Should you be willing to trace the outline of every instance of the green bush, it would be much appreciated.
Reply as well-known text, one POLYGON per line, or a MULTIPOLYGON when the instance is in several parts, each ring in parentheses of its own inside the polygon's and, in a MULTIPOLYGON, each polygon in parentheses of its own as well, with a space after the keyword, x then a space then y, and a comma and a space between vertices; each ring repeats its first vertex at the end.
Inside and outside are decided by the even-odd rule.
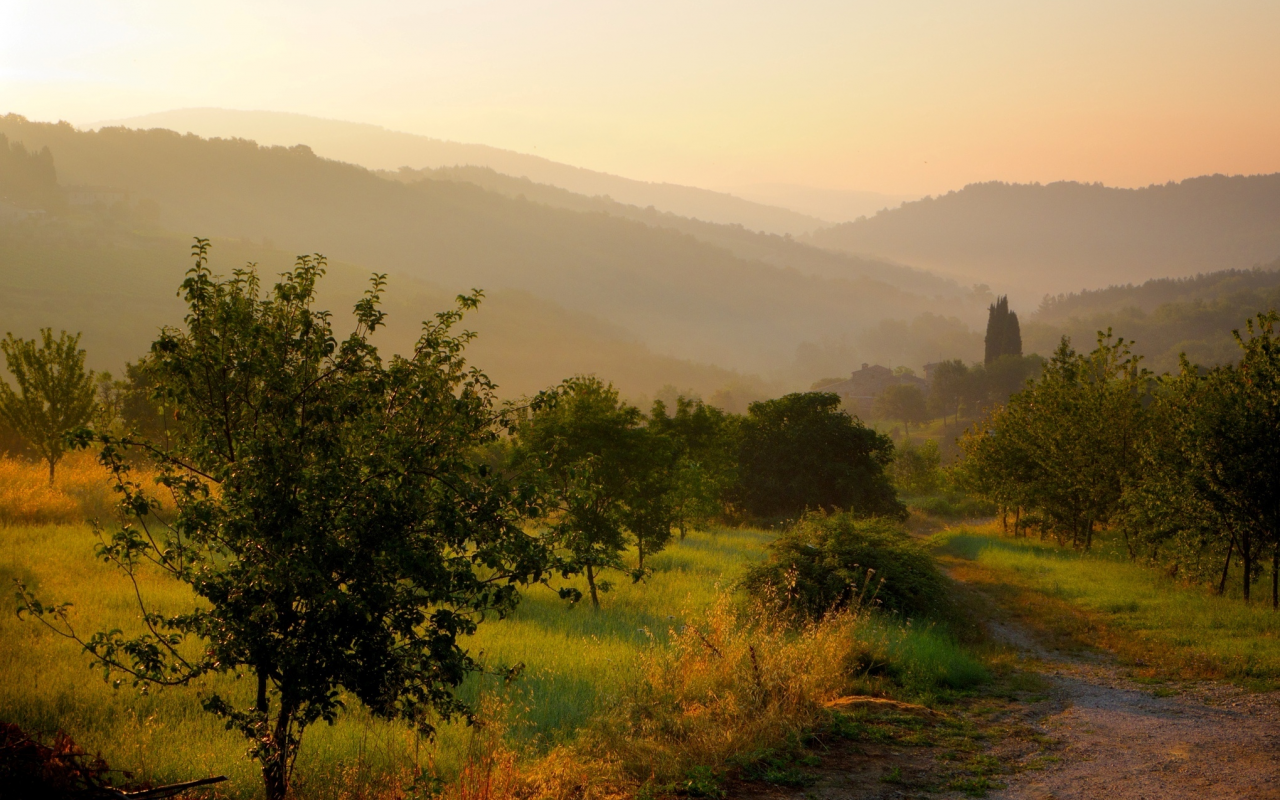
POLYGON ((881 518, 858 518, 848 513, 827 514, 812 513, 802 518, 771 544, 770 558, 749 568, 743 583, 750 594, 805 618, 818 618, 831 610, 861 601, 907 617, 940 615, 945 607, 944 580, 927 551, 907 534, 898 522, 881 518))
POLYGON ((985 499, 959 491, 949 490, 933 495, 903 498, 907 506, 935 516, 950 519, 970 519, 994 516, 997 511, 995 504, 985 499))

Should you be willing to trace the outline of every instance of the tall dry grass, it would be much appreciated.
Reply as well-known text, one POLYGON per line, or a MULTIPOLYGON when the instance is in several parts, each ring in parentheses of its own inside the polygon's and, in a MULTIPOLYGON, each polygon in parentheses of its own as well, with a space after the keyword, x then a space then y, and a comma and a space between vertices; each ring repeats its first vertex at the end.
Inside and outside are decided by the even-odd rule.
POLYGON ((539 757, 524 760, 508 743, 492 714, 474 733, 460 778, 443 789, 443 800, 605 800, 679 792, 682 784, 695 769, 722 775, 746 755, 781 747, 820 725, 827 716, 826 705, 855 688, 859 668, 875 644, 869 613, 858 608, 841 611, 797 630, 759 606, 745 608, 726 594, 710 609, 690 616, 638 656, 639 668, 578 738, 539 757))
POLYGON ((99 464, 95 452, 79 451, 68 454, 58 465, 53 483, 49 483, 47 465, 43 462, 34 462, 8 456, 0 457, 0 525, 29 525, 76 524, 96 519, 104 521, 113 517, 118 497, 113 488, 114 484, 109 472, 99 464))

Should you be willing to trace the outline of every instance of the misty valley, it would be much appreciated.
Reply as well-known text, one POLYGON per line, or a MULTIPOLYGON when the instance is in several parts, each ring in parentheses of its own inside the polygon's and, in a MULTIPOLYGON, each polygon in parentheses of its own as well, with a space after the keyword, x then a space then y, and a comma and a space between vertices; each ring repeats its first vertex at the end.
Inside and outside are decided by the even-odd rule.
MULTIPOLYGON (((506 74, 550 75, 532 100, 467 98, 469 124, 512 132, 563 115, 546 147, 475 144, 288 111, 188 107, 83 124, 0 109, 0 693, 0 798, 29 799, 503 800, 992 798, 1267 798, 1280 790, 1280 167, 1272 161, 1173 160, 1178 138, 1142 143, 1178 181, 1084 181, 1064 164, 1120 169, 1097 148, 1126 140, 1118 129, 1046 150, 1003 145, 991 120, 980 149, 960 118, 936 126, 948 145, 913 145, 924 123, 856 138, 836 101, 756 47, 717 102, 756 94, 770 121, 720 135, 714 103, 625 134, 599 124, 598 109, 659 98, 677 114, 692 78, 658 58, 587 114, 552 91, 599 77, 530 58, 498 5, 492 20, 468 7, 427 46, 422 21, 378 29, 387 54, 427 51, 506 74), (772 95, 785 74, 805 91, 772 95), (849 163, 881 182, 854 186, 849 163), (1063 173, 1082 180, 993 179, 1063 173)), ((604 37, 623 50, 659 36, 676 61, 689 56, 671 11, 671 30, 604 37)), ((307 9, 297 29, 330 36, 338 18, 307 9)), ((853 48, 796 44, 778 21, 794 60, 853 48)), ((731 47, 746 11, 706 51, 731 47)), ((146 109, 121 93, 100 108, 146 109)), ((34 81, 6 66, 0 86, 34 81)), ((243 18, 271 29, 274 10, 243 18)))

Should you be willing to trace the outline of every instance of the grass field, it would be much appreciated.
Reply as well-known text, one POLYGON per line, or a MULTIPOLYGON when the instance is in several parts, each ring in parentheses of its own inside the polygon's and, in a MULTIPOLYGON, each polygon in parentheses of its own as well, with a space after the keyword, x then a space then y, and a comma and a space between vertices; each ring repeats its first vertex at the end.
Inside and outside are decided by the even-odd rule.
POLYGON ((1005 593, 1006 606, 1023 609, 1031 620, 1062 635, 1114 650, 1132 665, 1154 677, 1211 678, 1221 676, 1259 687, 1280 687, 1280 616, 1262 601, 1250 606, 1233 597, 1217 597, 1201 587, 1187 586, 1145 566, 1129 562, 1104 539, 1095 555, 1030 540, 1000 537, 993 528, 952 529, 934 538, 942 552, 949 555, 959 578, 1005 593))
MULTIPOLYGON (((599 612, 584 604, 569 606, 549 587, 533 587, 510 618, 487 622, 464 646, 493 672, 523 663, 519 679, 508 684, 493 676, 473 676, 460 693, 478 707, 501 708, 506 753, 534 765, 545 753, 573 752, 583 730, 613 731, 605 761, 664 758, 674 775, 694 763, 728 764, 739 747, 770 747, 820 718, 822 700, 848 693, 887 693, 927 703, 942 702, 987 680, 987 670, 947 632, 921 620, 913 624, 861 611, 808 632, 746 631, 760 621, 741 614, 736 586, 746 564, 765 557, 772 533, 751 528, 695 532, 646 560, 653 573, 641 584, 617 574, 599 612), (655 736, 614 724, 619 709, 672 715, 666 733, 655 736), (686 621, 721 639, 722 653, 709 660, 702 642, 684 627, 686 621), (773 684, 768 698, 758 697, 762 676, 773 684), (763 701, 773 717, 745 711, 763 701)), ((215 676, 196 686, 140 694, 134 687, 108 684, 75 643, 14 614, 13 581, 23 581, 43 602, 73 602, 72 620, 81 635, 117 627, 129 633, 141 624, 128 581, 93 556, 97 538, 89 525, 68 521, 108 515, 113 496, 92 457, 76 453, 61 465, 53 487, 41 465, 0 458, 0 719, 46 735, 65 729, 82 746, 143 781, 168 782, 221 773, 231 778, 227 796, 260 797, 258 766, 245 757, 247 743, 200 708, 200 693, 215 690, 247 703, 252 687, 229 676, 215 676)), ((335 725, 318 724, 307 731, 295 773, 294 790, 305 799, 396 796, 426 773, 450 778, 473 756, 477 731, 460 723, 444 724, 435 740, 427 740, 405 725, 373 719, 354 702, 335 725)), ((152 610, 175 613, 194 601, 186 587, 157 574, 143 577, 143 592, 152 610)))
MULTIPOLYGON (((525 738, 536 735, 549 745, 573 732, 623 683, 642 649, 665 638, 676 618, 708 608, 746 562, 762 557, 770 534, 748 529, 693 534, 650 560, 654 574, 641 585, 624 578, 604 598, 601 613, 583 605, 569 607, 547 588, 532 589, 511 619, 484 625, 467 646, 495 669, 523 662, 527 667, 508 698, 521 712, 512 735, 525 738)), ((0 717, 42 732, 65 728, 90 751, 100 751, 109 762, 159 781, 209 774, 230 774, 240 794, 255 795, 259 787, 253 764, 242 757, 246 744, 199 708, 195 691, 167 690, 143 697, 127 686, 115 690, 92 671, 77 646, 7 612, 0 617, 0 717)), ((81 631, 136 625, 137 611, 120 576, 93 558, 94 535, 87 526, 0 527, 0 578, 8 587, 16 577, 34 587, 42 598, 75 603, 75 620, 81 631)), ((468 733, 459 726, 446 726, 435 744, 424 742, 404 726, 373 720, 357 709, 333 726, 318 725, 308 731, 297 768, 298 788, 310 796, 324 796, 325 790, 433 762, 447 773, 465 747, 468 733)), ((156 578, 145 589, 160 607, 179 608, 191 599, 182 586, 156 578)), ((482 686, 475 680, 464 691, 473 699, 482 686)), ((231 679, 220 679, 217 686, 226 691, 231 679)))

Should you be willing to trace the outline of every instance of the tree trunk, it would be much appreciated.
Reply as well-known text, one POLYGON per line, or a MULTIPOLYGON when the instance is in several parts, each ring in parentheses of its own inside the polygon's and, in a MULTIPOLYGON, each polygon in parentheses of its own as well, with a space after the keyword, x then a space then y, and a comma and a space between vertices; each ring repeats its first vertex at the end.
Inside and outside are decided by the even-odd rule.
POLYGON ((1227 553, 1219 585, 1217 589, 1217 594, 1221 596, 1225 593, 1225 589, 1228 577, 1229 568, 1236 542, 1234 536, 1232 536, 1229 543, 1228 553, 1227 553))
POLYGON ((1091 519, 1087 521, 1086 533, 1085 548, 1086 552, 1091 552, 1092 539, 1095 521, 1091 519))
POLYGON ((1019 534, 1020 525, 1021 505, 1015 507, 1014 528, 1014 537, 1017 538, 1019 534))
POLYGON ((638 557, 638 569, 642 574, 644 567, 644 559, 645 555, 643 541, 643 537, 637 537, 638 557))
POLYGON ((48 458, 49 479, 49 483, 52 487, 55 481, 55 470, 57 461, 53 458, 48 458))
POLYGON ((290 737, 291 712, 285 708, 283 704, 274 729, 271 734, 272 746, 263 762, 264 787, 267 800, 285 800, 288 794, 289 785, 290 737))
POLYGON ((599 609, 600 607, 595 579, 593 566, 590 564, 586 564, 586 572, 590 594, 594 608, 599 609))
POLYGON ((1241 536, 1241 556, 1244 570, 1243 583, 1243 598, 1245 603, 1249 603, 1251 598, 1250 594, 1253 563, 1250 538, 1249 534, 1246 530, 1241 536))
POLYGON ((1274 546, 1273 554, 1272 575, 1272 590, 1273 610, 1280 610, 1280 540, 1274 546))

